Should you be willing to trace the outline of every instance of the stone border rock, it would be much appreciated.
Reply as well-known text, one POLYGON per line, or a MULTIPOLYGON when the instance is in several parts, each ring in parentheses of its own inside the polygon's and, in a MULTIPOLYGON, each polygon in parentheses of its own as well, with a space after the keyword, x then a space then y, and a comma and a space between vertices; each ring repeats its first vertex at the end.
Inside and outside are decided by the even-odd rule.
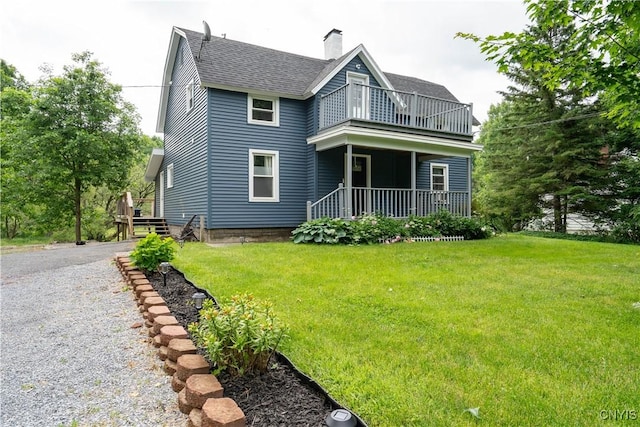
POLYGON ((149 333, 149 343, 158 348, 158 358, 164 362, 164 371, 172 377, 172 388, 178 395, 178 406, 181 412, 188 415, 187 427, 246 427, 246 416, 234 400, 223 396, 223 388, 216 377, 210 373, 211 367, 204 357, 197 354, 196 347, 189 338, 186 330, 180 326, 162 298, 150 288, 150 283, 142 271, 135 266, 127 253, 120 253, 115 256, 116 264, 126 283, 133 291, 133 296, 137 303, 149 333))

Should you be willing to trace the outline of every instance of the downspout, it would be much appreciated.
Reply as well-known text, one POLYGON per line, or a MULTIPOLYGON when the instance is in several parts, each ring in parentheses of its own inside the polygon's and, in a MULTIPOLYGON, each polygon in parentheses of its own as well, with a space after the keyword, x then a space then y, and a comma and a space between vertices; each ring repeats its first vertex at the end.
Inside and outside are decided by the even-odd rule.
POLYGON ((417 215, 417 196, 416 192, 417 186, 417 155, 415 151, 411 151, 411 188, 412 192, 411 197, 411 204, 410 215, 417 215))
POLYGON ((467 217, 471 217, 472 209, 472 166, 473 168, 472 158, 473 154, 470 154, 469 158, 467 159, 468 167, 468 187, 467 210, 467 217))
POLYGON ((347 144, 347 156, 346 161, 347 163, 345 180, 346 192, 346 218, 349 219, 353 216, 352 203, 352 172, 353 150, 351 144, 347 144))

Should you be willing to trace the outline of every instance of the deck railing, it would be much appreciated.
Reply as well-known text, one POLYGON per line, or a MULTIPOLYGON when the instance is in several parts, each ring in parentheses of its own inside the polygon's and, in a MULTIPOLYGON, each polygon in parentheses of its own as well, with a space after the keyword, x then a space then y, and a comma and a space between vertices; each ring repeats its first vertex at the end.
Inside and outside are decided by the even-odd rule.
POLYGON ((117 204, 116 221, 118 223, 122 223, 126 224, 126 228, 130 235, 133 235, 133 227, 134 205, 133 199, 130 192, 124 192, 118 200, 117 204))
POLYGON ((337 189, 315 202, 307 202, 307 221, 324 217, 347 219, 365 214, 378 214, 390 217, 406 218, 411 215, 424 216, 444 210, 458 216, 470 216, 469 205, 469 194, 465 192, 400 189, 352 187, 351 197, 347 197, 347 189, 341 185, 337 189))
POLYGON ((371 86, 352 83, 345 85, 328 94, 322 96, 320 101, 319 130, 327 128, 348 120, 357 120, 457 134, 471 135, 473 122, 472 105, 413 93, 392 90, 371 86))

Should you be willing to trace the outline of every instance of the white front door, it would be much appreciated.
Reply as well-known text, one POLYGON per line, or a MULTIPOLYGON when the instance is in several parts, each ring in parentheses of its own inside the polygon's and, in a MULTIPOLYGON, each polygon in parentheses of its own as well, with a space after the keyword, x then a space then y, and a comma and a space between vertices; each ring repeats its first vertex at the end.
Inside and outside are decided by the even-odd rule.
POLYGON ((164 171, 161 171, 159 177, 159 217, 163 218, 164 216, 164 203, 165 181, 165 175, 164 171))
POLYGON ((352 118, 361 119, 369 119, 369 76, 364 74, 359 74, 348 72, 347 75, 347 83, 349 84, 350 96, 350 114, 352 118))

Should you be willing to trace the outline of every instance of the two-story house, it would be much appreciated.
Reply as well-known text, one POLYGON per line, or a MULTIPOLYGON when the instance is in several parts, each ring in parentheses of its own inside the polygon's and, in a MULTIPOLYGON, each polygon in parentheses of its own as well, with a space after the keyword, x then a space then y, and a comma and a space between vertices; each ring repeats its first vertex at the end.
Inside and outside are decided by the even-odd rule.
POLYGON ((428 214, 442 208, 467 217, 471 210, 471 156, 482 147, 472 142, 472 105, 459 102, 445 87, 416 78, 383 72, 362 44, 343 54, 341 31, 333 30, 325 36, 325 60, 280 51, 180 28, 173 27, 166 60, 156 131, 164 133, 164 149, 153 149, 145 176, 156 183, 156 211, 175 231, 194 215, 203 218, 208 240, 240 237, 289 236, 290 230, 306 220, 325 216, 351 218, 367 212, 399 217, 428 214))

